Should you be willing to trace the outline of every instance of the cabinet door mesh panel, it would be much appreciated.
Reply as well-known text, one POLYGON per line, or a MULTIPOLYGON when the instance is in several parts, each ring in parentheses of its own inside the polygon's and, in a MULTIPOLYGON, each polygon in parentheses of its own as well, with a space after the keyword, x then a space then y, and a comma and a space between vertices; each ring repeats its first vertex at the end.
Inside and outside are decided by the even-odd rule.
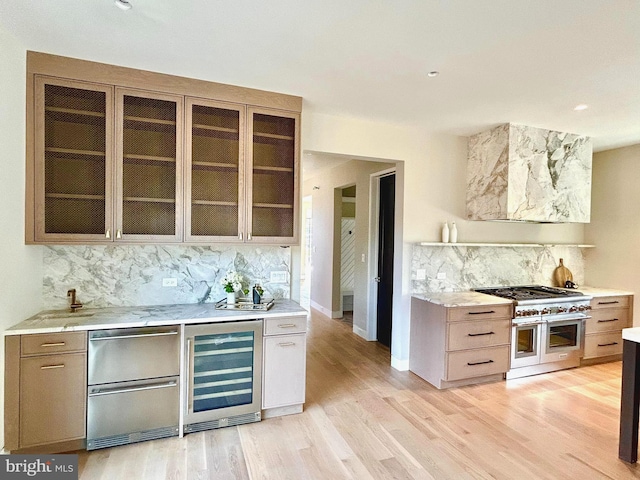
POLYGON ((191 156, 192 160, 191 173, 191 235, 202 236, 238 236, 239 182, 239 129, 240 115, 238 111, 199 105, 192 105, 192 147, 191 156))
POLYGON ((293 217, 294 195, 295 135, 295 119, 262 114, 254 114, 253 119, 252 229, 252 236, 265 236, 288 237, 293 236, 294 221, 293 217))
POLYGON ((106 129, 105 124, 106 94, 102 92, 54 85, 45 85, 44 151, 45 183, 45 233, 60 234, 103 234, 105 227, 105 169, 106 129))
POLYGON ((123 152, 123 200, 122 219, 123 234, 162 235, 174 235, 176 220, 176 102, 124 95, 123 152))

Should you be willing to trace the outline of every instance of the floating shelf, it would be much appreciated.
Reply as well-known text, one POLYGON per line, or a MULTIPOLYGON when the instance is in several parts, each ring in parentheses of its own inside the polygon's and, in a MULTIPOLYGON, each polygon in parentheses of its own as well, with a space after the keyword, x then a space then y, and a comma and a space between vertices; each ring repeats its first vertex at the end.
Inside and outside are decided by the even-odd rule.
POLYGON ((293 209, 293 205, 289 204, 283 204, 263 203, 255 203, 254 202, 253 207, 258 208, 268 208, 289 209, 293 209))
POLYGON ((95 156, 100 156, 105 157, 105 151, 95 151, 87 150, 71 149, 63 148, 47 147, 44 152, 51 153, 72 154, 76 155, 95 156))
POLYGON ((142 197, 124 197, 123 200, 129 202, 133 202, 154 203, 175 203, 175 199, 158 198, 142 197))
POLYGON ((87 116, 105 118, 105 112, 99 112, 87 110, 81 110, 68 108, 54 107, 48 106, 44 109, 48 112, 62 113, 87 116))
POLYGON ((221 201, 198 200, 193 200, 192 203, 194 205, 218 206, 226 206, 237 207, 239 203, 235 202, 221 201))
POLYGON ((456 247, 454 246, 475 247, 529 247, 533 248, 554 247, 566 247, 589 248, 595 248, 595 245, 583 244, 568 244, 550 243, 546 244, 538 243, 454 243, 432 242, 419 242, 418 245, 423 246, 456 247))
POLYGON ((270 139, 284 140, 289 141, 293 141, 295 137, 291 136, 272 134, 266 133, 254 132, 253 135, 254 137, 270 139))

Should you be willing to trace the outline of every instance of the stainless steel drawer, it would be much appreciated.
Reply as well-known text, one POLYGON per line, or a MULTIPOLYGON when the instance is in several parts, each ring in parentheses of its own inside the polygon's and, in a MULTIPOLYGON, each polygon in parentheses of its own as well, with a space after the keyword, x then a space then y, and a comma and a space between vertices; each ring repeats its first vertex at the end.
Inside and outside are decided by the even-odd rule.
POLYGON ((158 377, 174 376, 179 375, 179 364, 180 346, 177 326, 167 327, 119 329, 94 331, 90 332, 88 352, 88 384, 92 385, 158 377))
POLYGON ((179 410, 179 376, 158 379, 142 380, 131 382, 123 382, 109 385, 89 386, 87 408, 87 446, 89 450, 154 438, 159 438, 178 434, 179 410))

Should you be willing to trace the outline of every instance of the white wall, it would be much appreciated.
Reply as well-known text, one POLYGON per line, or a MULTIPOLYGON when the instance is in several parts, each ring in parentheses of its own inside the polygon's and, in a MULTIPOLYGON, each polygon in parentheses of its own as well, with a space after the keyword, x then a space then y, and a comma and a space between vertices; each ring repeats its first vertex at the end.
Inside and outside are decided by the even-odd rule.
MULTIPOLYGON (((26 49, 0 27, 0 146, 0 163, 2 170, 0 177, 0 222, 3 232, 0 238, 0 264, 2 271, 0 278, 0 330, 4 330, 14 324, 39 311, 42 307, 42 248, 37 246, 24 246, 25 152, 25 103, 26 49)), ((0 411, 4 411, 4 367, 0 371, 0 411)), ((0 345, 1 358, 4 365, 4 341, 0 345)), ((4 439, 3 422, 0 422, 0 438, 4 439)))
MULTIPOLYGON (((340 257, 333 254, 340 245, 341 211, 341 188, 345 186, 356 185, 356 206, 355 253, 356 259, 360 259, 362 254, 368 257, 369 213, 369 174, 390 168, 393 164, 353 160, 335 167, 321 170, 317 175, 304 181, 303 188, 303 195, 312 197, 312 256, 313 273, 311 277, 311 305, 329 316, 336 317, 340 316, 340 276, 339 271, 340 257)), ((354 330, 361 334, 366 330, 366 308, 368 277, 367 263, 356 261, 354 268, 354 330)))
POLYGON ((607 288, 615 288, 634 292, 635 325, 640 325, 640 247, 640 215, 638 209, 640 202, 640 144, 633 146, 596 153, 593 160, 593 179, 591 223, 585 227, 585 241, 594 244, 596 248, 588 250, 586 257, 586 284, 607 288))
POLYGON ((389 159, 389 161, 404 161, 404 195, 402 205, 395 205, 402 210, 403 242, 400 263, 402 267, 398 281, 394 286, 394 293, 403 292, 394 299, 392 351, 392 364, 407 366, 408 362, 411 282, 410 273, 412 244, 421 241, 439 241, 441 223, 447 220, 456 221, 459 233, 458 241, 493 242, 539 242, 584 243, 584 226, 580 224, 532 224, 493 222, 474 222, 465 220, 467 138, 448 135, 426 135, 417 128, 373 122, 354 118, 333 116, 305 110, 302 126, 302 151, 325 152, 363 158, 389 159))

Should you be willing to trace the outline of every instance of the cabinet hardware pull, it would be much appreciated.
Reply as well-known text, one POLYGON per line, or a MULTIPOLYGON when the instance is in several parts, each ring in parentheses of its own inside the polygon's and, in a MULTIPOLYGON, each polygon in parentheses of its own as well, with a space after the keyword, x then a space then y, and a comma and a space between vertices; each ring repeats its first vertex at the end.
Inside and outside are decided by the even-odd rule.
POLYGON ((65 366, 65 364, 58 364, 56 365, 48 365, 39 367, 43 370, 50 369, 64 368, 65 366))
POLYGON ((296 324, 289 323, 287 324, 278 324, 278 327, 281 328, 295 328, 296 326, 296 324))
POLYGON ((490 311, 486 311, 474 312, 468 312, 469 315, 475 315, 488 314, 492 314, 496 312, 493 310, 490 311))
POLYGON ((609 346, 613 346, 618 344, 618 342, 613 342, 609 343, 603 344, 598 344, 599 347, 609 346))
POLYGON ((470 366, 480 365, 485 364, 494 363, 494 361, 492 360, 487 360, 489 361, 475 362, 467 362, 467 365, 470 366))
POLYGON ((616 300, 614 301, 598 302, 599 305, 606 305, 613 304, 617 304, 620 302, 616 300))
POLYGON ((252 236, 251 233, 248 233, 247 238, 248 241, 251 241, 252 240, 252 236))
POLYGON ((167 383, 147 385, 139 387, 128 387, 111 389, 103 390, 98 390, 94 392, 89 393, 89 397, 109 395, 113 394, 128 393, 164 388, 173 387, 177 385, 177 381, 165 382, 167 383))
POLYGON ((45 343, 41 344, 41 347, 50 347, 65 346, 66 344, 66 342, 57 342, 53 343, 45 343))
POLYGON ((495 333, 496 332, 491 331, 490 332, 478 333, 474 333, 476 334, 469 333, 468 336, 473 337, 478 336, 491 335, 495 333))
POLYGON ((238 237, 240 241, 241 240, 242 242, 243 238, 243 233, 239 233, 238 237))
POLYGON ((121 240, 122 236, 121 230, 118 229, 116 233, 116 238, 121 240))
POLYGON ((191 369, 192 359, 191 361, 192 353, 192 349, 191 347, 192 343, 192 339, 188 337, 187 342, 187 355, 185 371, 188 379, 187 392, 187 413, 189 414, 193 413, 192 398, 193 376, 191 369))
POLYGON ((179 333, 176 331, 171 331, 169 332, 165 332, 142 334, 126 335, 114 336, 110 336, 96 337, 90 338, 90 341, 115 340, 126 339, 147 338, 152 337, 173 335, 177 335, 179 333))
POLYGON ((107 229, 105 233, 105 237, 108 239, 112 238, 111 237, 110 229, 107 229))
POLYGON ((281 342, 277 344, 282 347, 295 346, 295 342, 281 342))
POLYGON ((612 319, 600 320, 596 321, 599 323, 603 323, 614 322, 619 320, 618 318, 614 318, 612 319))

